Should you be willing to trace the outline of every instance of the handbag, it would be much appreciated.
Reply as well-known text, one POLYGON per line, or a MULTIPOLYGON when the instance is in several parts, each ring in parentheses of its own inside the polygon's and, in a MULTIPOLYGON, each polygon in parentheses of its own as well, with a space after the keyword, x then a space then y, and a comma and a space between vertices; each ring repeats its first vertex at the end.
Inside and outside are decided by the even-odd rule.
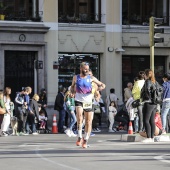
POLYGON ((132 102, 132 107, 134 108, 138 108, 136 107, 140 106, 140 99, 138 99, 132 102))

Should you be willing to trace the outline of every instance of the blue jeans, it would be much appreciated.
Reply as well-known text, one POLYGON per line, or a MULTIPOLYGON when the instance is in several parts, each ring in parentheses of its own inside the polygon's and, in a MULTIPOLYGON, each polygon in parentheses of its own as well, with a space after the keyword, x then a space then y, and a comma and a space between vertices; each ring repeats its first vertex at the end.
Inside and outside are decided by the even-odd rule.
POLYGON ((165 131, 167 119, 168 112, 170 116, 170 101, 164 101, 162 105, 162 111, 161 113, 162 123, 163 128, 165 131))
POLYGON ((76 112, 72 113, 71 112, 67 107, 67 111, 71 119, 70 121, 70 125, 68 127, 71 131, 74 125, 77 121, 75 113, 76 112))
POLYGON ((35 115, 33 114, 29 114, 27 118, 26 125, 25 124, 26 128, 26 132, 29 133, 30 128, 30 124, 32 129, 31 128, 32 132, 32 133, 36 132, 35 118, 35 115))
POLYGON ((59 132, 63 132, 63 127, 65 119, 66 113, 67 112, 63 109, 59 111, 59 115, 58 126, 58 130, 59 132))

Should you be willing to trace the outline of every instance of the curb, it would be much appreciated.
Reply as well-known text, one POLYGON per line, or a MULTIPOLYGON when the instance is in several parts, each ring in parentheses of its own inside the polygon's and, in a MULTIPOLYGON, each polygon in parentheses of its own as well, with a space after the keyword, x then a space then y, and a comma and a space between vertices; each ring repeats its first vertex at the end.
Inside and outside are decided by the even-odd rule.
MULTIPOLYGON (((120 141, 121 139, 121 141, 132 142, 141 142, 145 139, 147 138, 141 136, 138 134, 131 134, 133 135, 129 134, 122 134, 121 137, 120 141)), ((162 135, 158 136, 155 136, 154 138, 154 142, 165 142, 170 141, 170 136, 168 135, 162 135)))

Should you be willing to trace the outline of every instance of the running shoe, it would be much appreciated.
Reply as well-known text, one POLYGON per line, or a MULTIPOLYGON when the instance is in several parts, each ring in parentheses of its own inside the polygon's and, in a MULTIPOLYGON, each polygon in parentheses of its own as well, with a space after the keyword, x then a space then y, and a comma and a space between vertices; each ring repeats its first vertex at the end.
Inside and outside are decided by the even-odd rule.
POLYGON ((83 138, 82 147, 83 148, 87 148, 87 140, 84 140, 83 138))
POLYGON ((1 137, 5 137, 10 136, 4 131, 2 131, 1 136, 1 137))
POLYGON ((95 134, 91 132, 90 135, 91 136, 95 136, 95 134))
POLYGON ((73 133, 75 132, 71 131, 70 132, 70 137, 76 137, 77 135, 73 133))
POLYGON ((162 134, 166 134, 166 131, 164 130, 162 130, 162 134))
POLYGON ((100 132, 102 131, 98 128, 96 128, 96 132, 100 132))
POLYGON ((67 136, 71 137, 71 133, 70 129, 67 129, 63 132, 65 132, 67 136))
POLYGON ((83 142, 83 138, 78 137, 78 141, 77 139, 76 144, 78 146, 81 146, 83 142))

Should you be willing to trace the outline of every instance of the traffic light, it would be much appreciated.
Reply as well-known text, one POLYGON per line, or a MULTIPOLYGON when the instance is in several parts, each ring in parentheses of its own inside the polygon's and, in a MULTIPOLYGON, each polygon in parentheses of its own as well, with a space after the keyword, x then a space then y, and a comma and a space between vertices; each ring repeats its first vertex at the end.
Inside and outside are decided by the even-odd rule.
POLYGON ((151 17, 150 20, 149 28, 150 42, 150 47, 153 46, 155 46, 156 43, 162 43, 164 42, 164 38, 158 36, 158 34, 163 34, 164 32, 164 28, 158 27, 158 25, 160 25, 164 23, 164 19, 163 18, 159 18, 151 17))

